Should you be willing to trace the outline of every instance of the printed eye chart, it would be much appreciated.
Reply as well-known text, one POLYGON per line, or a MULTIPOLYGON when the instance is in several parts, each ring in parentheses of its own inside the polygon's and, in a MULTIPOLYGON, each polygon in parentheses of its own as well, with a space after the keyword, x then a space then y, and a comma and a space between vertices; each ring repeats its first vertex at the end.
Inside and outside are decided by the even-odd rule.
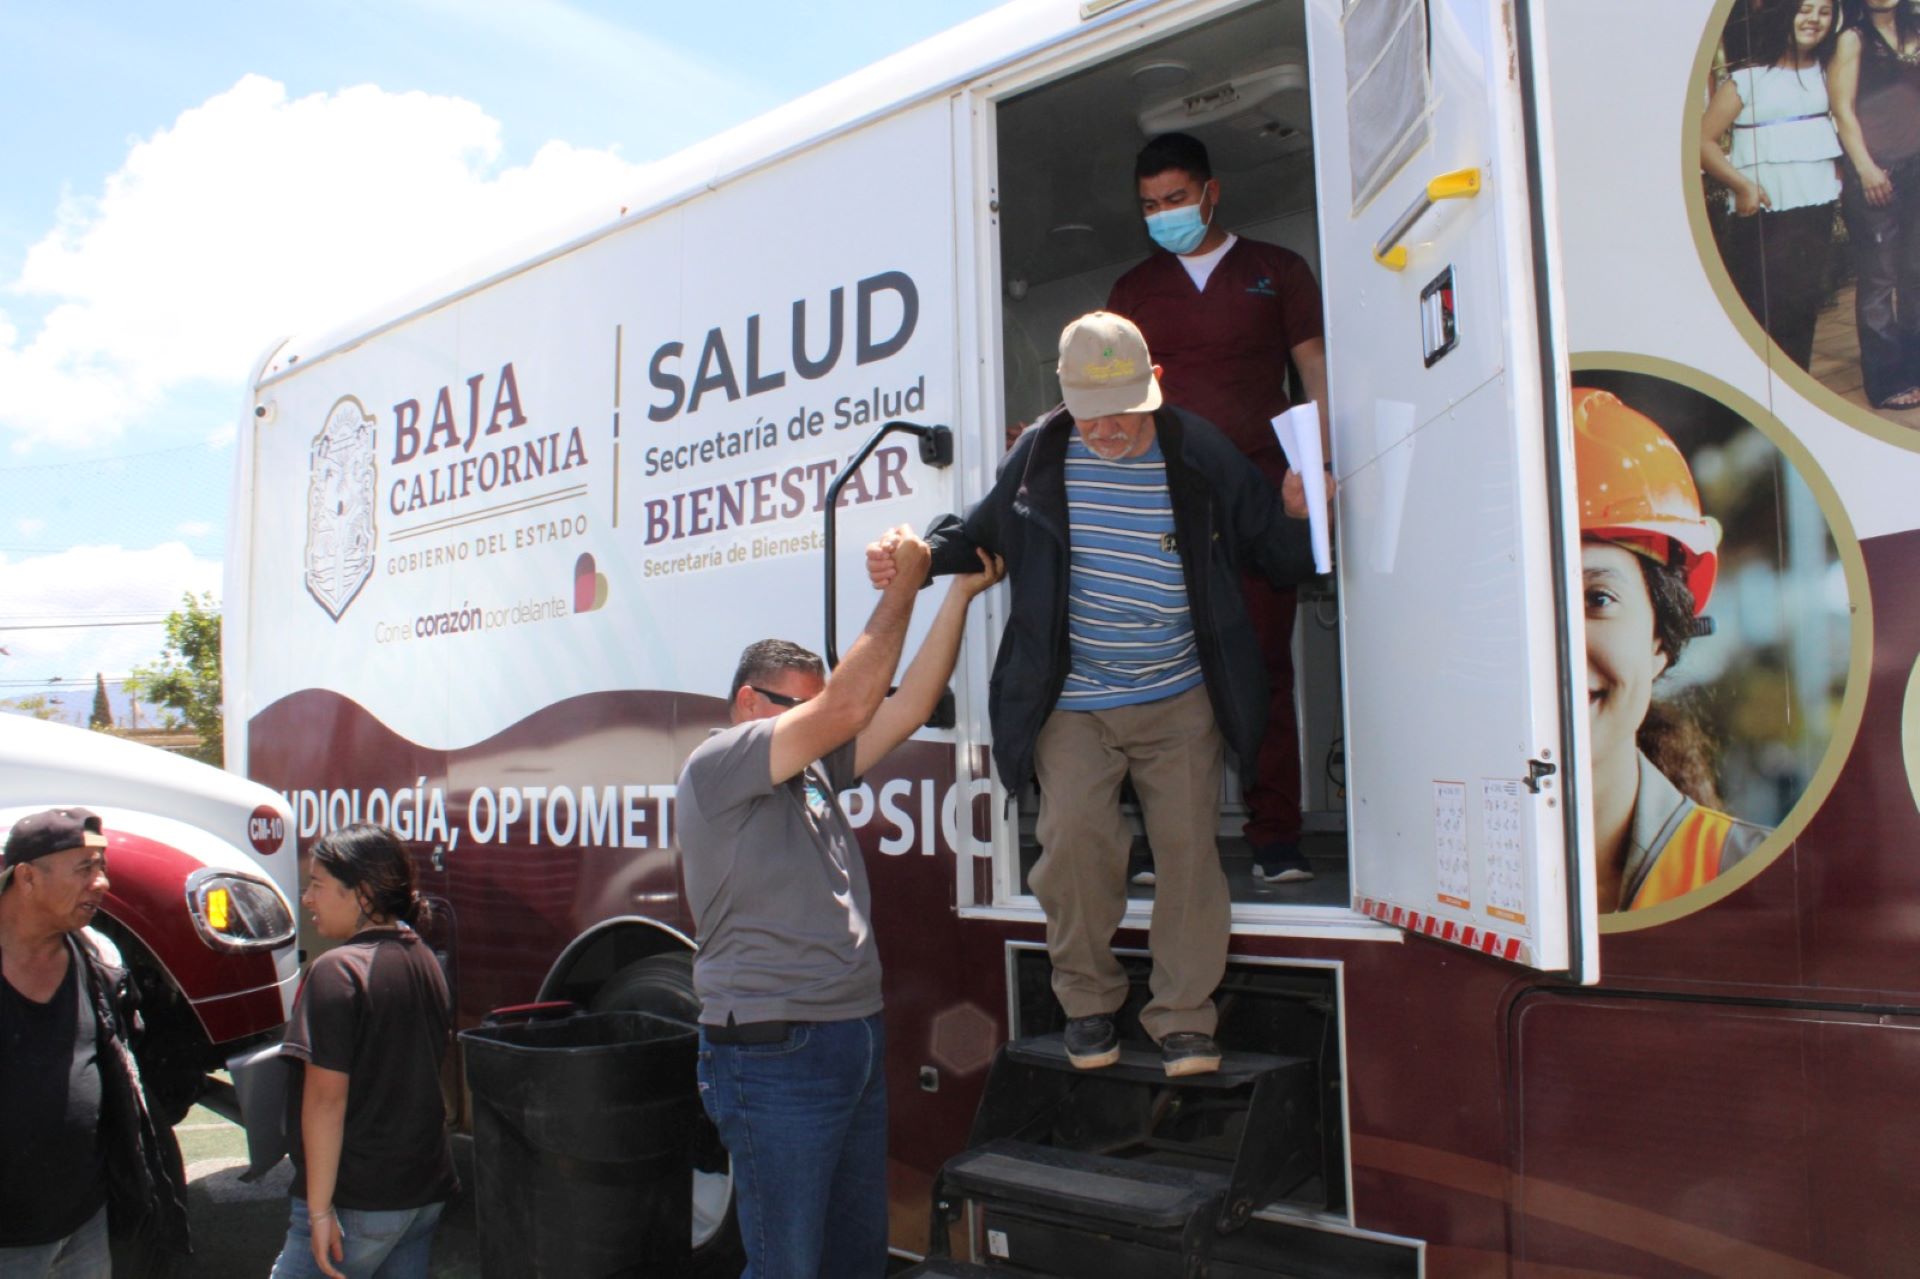
POLYGON ((1526 923, 1524 865, 1527 849, 1525 823, 1528 817, 1523 783, 1514 779, 1483 779, 1481 783, 1481 823, 1486 855, 1486 911, 1492 916, 1517 923, 1526 923))
POLYGON ((1470 908, 1472 871, 1467 828, 1467 787, 1465 783, 1453 781, 1434 781, 1433 789, 1435 849, 1437 864, 1437 897, 1440 902, 1465 910, 1470 908))

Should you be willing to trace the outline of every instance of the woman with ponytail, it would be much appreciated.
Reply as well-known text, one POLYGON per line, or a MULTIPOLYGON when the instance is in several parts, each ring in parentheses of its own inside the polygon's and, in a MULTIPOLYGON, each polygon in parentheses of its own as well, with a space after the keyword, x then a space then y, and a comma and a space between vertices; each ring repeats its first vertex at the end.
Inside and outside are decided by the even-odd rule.
POLYGON ((407 854, 395 834, 381 827, 360 823, 326 835, 311 849, 308 885, 301 898, 319 935, 341 943, 313 961, 295 1003, 283 1050, 297 1070, 290 1092, 289 1123, 295 1172, 288 1239, 272 1271, 273 1279, 427 1279, 434 1231, 445 1202, 456 1190, 439 1076, 450 1038, 452 1017, 448 990, 437 959, 413 929, 424 913, 407 854))

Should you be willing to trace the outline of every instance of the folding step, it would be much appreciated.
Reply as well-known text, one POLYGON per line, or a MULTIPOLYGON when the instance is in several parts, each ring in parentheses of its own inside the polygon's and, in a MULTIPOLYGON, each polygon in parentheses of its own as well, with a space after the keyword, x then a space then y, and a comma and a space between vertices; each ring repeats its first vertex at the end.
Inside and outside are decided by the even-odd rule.
POLYGON ((1184 1228, 1195 1213, 1223 1198, 1229 1188, 1228 1176, 1010 1140, 996 1140, 961 1153, 948 1161, 942 1174, 947 1193, 966 1198, 992 1199, 1125 1226, 1177 1230, 1184 1228))
POLYGON ((946 1258, 930 1258, 897 1275, 893 1279, 1047 1279, 1038 1272, 1006 1265, 986 1265, 946 1258))
POLYGON ((1238 1230, 1260 1206, 1287 1193, 1319 1171, 1322 1152, 1318 1069, 1305 1058, 1239 1051, 1224 1052, 1220 1071, 1169 1079, 1164 1073, 1156 1050, 1144 1044, 1122 1045, 1119 1061, 1103 1069, 1079 1070, 1069 1065, 1062 1036, 1056 1033, 1019 1040, 1004 1046, 995 1059, 968 1143, 975 1150, 1009 1140, 1051 1149, 1134 1155, 1133 1161, 1163 1168, 1174 1163, 1222 1178, 1220 1230, 1238 1230))
POLYGON ((1297 1069, 1308 1064, 1300 1058, 1240 1051, 1224 1051, 1219 1071, 1171 1078, 1166 1076, 1157 1048, 1150 1045, 1121 1042, 1119 1060, 1111 1066, 1083 1071, 1073 1066, 1067 1055, 1062 1034, 1057 1032, 1014 1041, 1005 1046, 1006 1056, 1027 1065, 1073 1072, 1077 1075, 1190 1088, 1228 1090, 1251 1083, 1261 1075, 1273 1071, 1297 1069))

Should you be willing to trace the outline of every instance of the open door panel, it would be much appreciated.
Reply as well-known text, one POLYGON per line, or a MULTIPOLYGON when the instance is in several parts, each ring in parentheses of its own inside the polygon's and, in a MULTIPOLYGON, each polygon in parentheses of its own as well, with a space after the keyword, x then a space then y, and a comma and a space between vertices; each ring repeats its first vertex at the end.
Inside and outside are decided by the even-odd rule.
POLYGON ((1585 711, 1571 693, 1581 661, 1572 517, 1558 495, 1573 492, 1564 418, 1565 361, 1552 301, 1551 158, 1533 118, 1542 97, 1529 56, 1542 6, 1518 0, 1309 0, 1309 19, 1338 503, 1351 843, 1356 906, 1377 917, 1458 944, 1589 982, 1598 978, 1591 838, 1582 808, 1585 711))

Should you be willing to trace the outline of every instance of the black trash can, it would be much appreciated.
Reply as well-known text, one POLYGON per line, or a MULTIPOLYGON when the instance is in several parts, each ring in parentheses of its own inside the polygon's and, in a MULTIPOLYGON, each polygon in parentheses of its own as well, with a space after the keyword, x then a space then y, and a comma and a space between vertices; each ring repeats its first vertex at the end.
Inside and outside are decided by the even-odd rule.
POLYGON ((476 1213, 484 1279, 591 1279, 632 1274, 680 1275, 689 1267, 693 1137, 701 1112, 696 1083, 697 1031, 684 1023, 636 1011, 478 1027, 461 1033, 474 1112, 476 1213))

